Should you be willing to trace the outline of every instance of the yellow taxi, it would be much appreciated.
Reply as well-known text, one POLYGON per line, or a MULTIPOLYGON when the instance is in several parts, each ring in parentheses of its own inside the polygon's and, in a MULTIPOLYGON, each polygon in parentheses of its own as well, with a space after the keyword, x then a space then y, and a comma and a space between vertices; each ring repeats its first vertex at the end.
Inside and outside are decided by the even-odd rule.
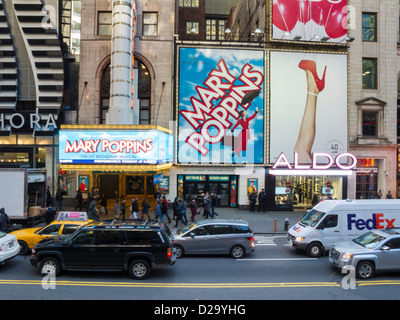
POLYGON ((80 218, 75 218, 77 217, 76 213, 60 212, 57 219, 44 227, 31 228, 27 228, 19 230, 14 231, 9 234, 16 235, 20 248, 20 254, 25 255, 31 249, 39 242, 49 237, 52 237, 60 235, 66 235, 71 234, 80 227, 87 224, 93 222, 93 220, 88 220, 85 213, 80 213, 80 218))

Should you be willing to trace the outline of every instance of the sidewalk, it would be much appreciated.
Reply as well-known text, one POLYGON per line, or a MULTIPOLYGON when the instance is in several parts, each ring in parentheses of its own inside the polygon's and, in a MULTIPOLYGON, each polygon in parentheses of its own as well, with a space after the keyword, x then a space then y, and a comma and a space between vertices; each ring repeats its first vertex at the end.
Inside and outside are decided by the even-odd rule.
MULTIPOLYGON (((230 219, 238 219, 247 221, 255 234, 288 234, 284 229, 284 222, 287 217, 289 220, 289 228, 298 222, 297 221, 303 217, 304 211, 279 211, 257 212, 251 212, 244 210, 240 210, 233 208, 218 208, 214 211, 219 215, 215 218, 230 219), (275 218, 276 220, 276 230, 274 230, 275 226, 275 218)), ((179 223, 178 228, 175 228, 175 219, 171 223, 167 223, 173 234, 176 234, 176 230, 182 226, 181 222, 179 223)), ((100 220, 113 219, 114 215, 110 211, 109 215, 99 214, 100 220)), ((198 221, 203 219, 202 213, 194 218, 198 221)), ((191 214, 189 209, 187 213, 188 222, 190 223, 190 218, 191 214)), ((154 211, 150 210, 150 216, 154 218, 154 211)), ((172 220, 172 212, 170 209, 168 213, 172 220)), ((131 213, 127 212, 125 216, 127 219, 131 213)), ((141 211, 138 216, 141 217, 141 211)))

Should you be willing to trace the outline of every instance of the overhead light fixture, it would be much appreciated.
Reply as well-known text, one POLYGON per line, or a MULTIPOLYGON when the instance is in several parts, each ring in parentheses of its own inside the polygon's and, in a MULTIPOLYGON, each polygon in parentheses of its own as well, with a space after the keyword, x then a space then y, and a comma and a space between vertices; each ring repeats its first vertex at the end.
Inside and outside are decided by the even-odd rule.
POLYGON ((193 33, 197 34, 198 32, 196 28, 192 28, 191 31, 191 33, 193 33))
POLYGON ((356 39, 354 37, 346 37, 346 42, 352 42, 356 39))
POLYGON ((320 41, 321 39, 321 37, 317 34, 315 35, 313 35, 315 36, 311 38, 311 42, 313 40, 320 41))
POLYGON ((320 40, 322 42, 326 42, 331 38, 327 36, 323 36, 320 40))
POLYGON ((298 41, 302 39, 302 36, 300 35, 296 35, 293 39, 293 40, 298 41))
POLYGON ((226 30, 225 28, 225 34, 228 34, 232 33, 231 29, 227 28, 226 30))
POLYGON ((254 31, 254 34, 261 34, 262 32, 262 30, 258 28, 254 31))
POLYGON ((290 36, 290 32, 286 31, 286 33, 285 31, 281 39, 283 39, 285 37, 290 36))

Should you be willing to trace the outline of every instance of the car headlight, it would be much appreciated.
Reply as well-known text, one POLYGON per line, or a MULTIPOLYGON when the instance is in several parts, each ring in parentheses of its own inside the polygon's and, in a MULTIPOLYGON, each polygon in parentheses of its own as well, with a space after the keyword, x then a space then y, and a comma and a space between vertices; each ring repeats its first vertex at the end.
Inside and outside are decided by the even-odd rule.
POLYGON ((342 259, 351 260, 353 256, 353 254, 348 252, 345 252, 342 257, 342 259))
POLYGON ((300 242, 301 242, 306 238, 302 237, 297 237, 296 236, 295 241, 300 242))

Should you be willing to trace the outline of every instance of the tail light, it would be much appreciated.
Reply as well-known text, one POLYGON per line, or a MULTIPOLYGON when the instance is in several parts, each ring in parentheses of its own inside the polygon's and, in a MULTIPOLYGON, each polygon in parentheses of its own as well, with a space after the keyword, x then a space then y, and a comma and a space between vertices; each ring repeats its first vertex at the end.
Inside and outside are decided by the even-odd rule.
POLYGON ((172 256, 172 248, 168 248, 167 251, 167 258, 169 258, 169 260, 172 256))
POLYGON ((252 242, 254 242, 254 237, 246 237, 246 239, 252 242))

